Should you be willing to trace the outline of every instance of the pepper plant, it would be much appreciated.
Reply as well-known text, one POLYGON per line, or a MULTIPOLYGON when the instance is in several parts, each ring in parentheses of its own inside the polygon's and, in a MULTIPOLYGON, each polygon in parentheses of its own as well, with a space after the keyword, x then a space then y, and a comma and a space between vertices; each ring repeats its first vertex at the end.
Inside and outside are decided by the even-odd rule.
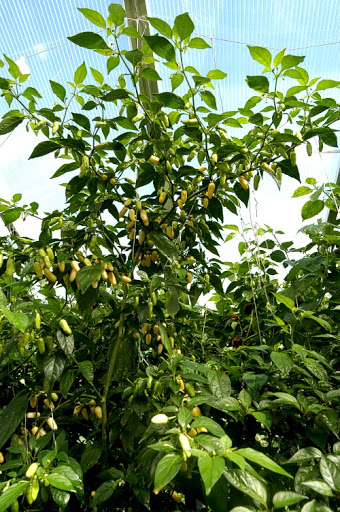
MULTIPOLYGON (((10 109, 0 123, 0 135, 9 133, 21 124, 46 138, 33 149, 31 159, 52 153, 63 162, 53 177, 65 176, 66 208, 40 216, 38 203, 22 204, 20 193, 1 201, 1 216, 10 233, 1 238, 0 275, 1 345, 0 512, 7 510, 202 510, 243 512, 281 509, 328 512, 335 509, 340 490, 339 475, 338 311, 339 265, 337 224, 318 223, 305 230, 312 240, 295 261, 293 242, 282 242, 269 226, 240 242, 240 263, 225 265, 219 256, 219 246, 227 230, 236 231, 230 220, 249 199, 249 188, 257 189, 266 173, 280 186, 283 175, 299 180, 295 148, 303 144, 311 154, 310 139, 318 136, 320 151, 323 145, 337 146, 333 125, 340 117, 337 103, 323 94, 339 82, 310 77, 300 65, 305 58, 281 51, 273 57, 266 48, 249 46, 250 56, 263 66, 262 75, 246 77, 253 94, 243 107, 231 112, 218 112, 213 84, 227 76, 215 68, 203 76, 190 64, 189 53, 210 47, 202 38, 193 36, 194 26, 187 13, 177 16, 172 27, 161 19, 147 18, 155 34, 143 35, 127 25, 123 7, 112 3, 107 18, 89 8, 78 11, 103 31, 79 33, 69 38, 73 43, 101 54, 106 61, 107 77, 92 68, 93 84, 85 62, 79 66, 67 86, 49 81, 57 100, 53 108, 44 107, 39 91, 25 84, 28 77, 5 54, 0 87, 10 109), (41 231, 37 239, 26 238, 11 225, 20 217, 41 217, 41 231), (154 63, 172 73, 162 92, 147 95, 141 84, 161 80, 154 63), (283 285, 275 277, 278 263, 290 268, 283 285), (137 50, 126 50, 126 37, 141 40, 137 50), (210 292, 215 307, 203 307, 200 298, 210 292), (293 80, 286 92, 279 91, 283 80, 293 80)), ((339 187, 329 184, 312 195, 303 213, 309 219, 325 206, 338 210, 339 187), (324 190, 328 200, 319 199, 324 190)), ((297 195, 313 192, 299 187, 297 195)))

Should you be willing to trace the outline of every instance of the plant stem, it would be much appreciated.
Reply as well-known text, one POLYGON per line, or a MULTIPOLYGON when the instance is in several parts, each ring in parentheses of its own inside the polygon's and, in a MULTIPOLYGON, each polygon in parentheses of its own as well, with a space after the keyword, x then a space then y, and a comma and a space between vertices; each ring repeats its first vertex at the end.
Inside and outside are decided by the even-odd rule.
MULTIPOLYGON (((128 285, 124 283, 124 293, 121 306, 121 310, 119 322, 118 333, 117 339, 115 340, 113 349, 112 350, 109 361, 109 365, 106 377, 104 389, 101 399, 102 409, 102 431, 103 453, 103 466, 106 467, 107 463, 109 446, 108 445, 108 435, 106 423, 108 418, 107 403, 107 398, 109 391, 113 374, 115 367, 118 354, 121 347, 121 342, 123 338, 124 330, 124 324, 125 316, 124 311, 126 302, 128 285)), ((111 347, 112 349, 112 344, 110 344, 108 351, 109 354, 111 347)))

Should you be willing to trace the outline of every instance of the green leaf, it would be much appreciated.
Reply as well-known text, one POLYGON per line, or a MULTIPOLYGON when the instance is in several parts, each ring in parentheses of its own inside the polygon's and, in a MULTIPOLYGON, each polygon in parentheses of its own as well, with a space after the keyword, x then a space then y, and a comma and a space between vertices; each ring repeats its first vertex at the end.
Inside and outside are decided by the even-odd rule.
POLYGON ((63 102, 64 102, 66 94, 66 91, 64 87, 60 84, 51 80, 50 79, 50 83, 53 93, 63 102))
POLYGON ((142 39, 142 37, 138 31, 133 27, 132 27, 129 26, 124 28, 122 33, 132 38, 138 39, 142 39))
POLYGON ((119 89, 114 89, 109 92, 102 97, 103 101, 115 101, 119 99, 124 99, 129 97, 129 93, 126 90, 117 88, 119 89))
POLYGON ((198 428, 205 427, 208 431, 217 436, 221 437, 225 435, 225 433, 222 427, 216 422, 210 418, 203 416, 198 416, 200 417, 196 417, 194 421, 191 425, 192 427, 197 429, 198 428))
POLYGON ((325 133, 320 135, 320 139, 326 144, 332 147, 338 147, 337 138, 336 133, 333 131, 329 131, 325 133))
POLYGON ((323 210, 324 206, 324 201, 320 200, 317 200, 313 201, 309 201, 304 204, 301 211, 302 219, 305 220, 313 217, 318 214, 323 210))
POLYGON ((316 91, 323 90, 325 90, 331 88, 339 87, 340 83, 340 81, 330 80, 320 80, 317 85, 316 87, 316 91))
POLYGON ((308 194, 312 192, 313 191, 310 187, 304 186, 300 186, 302 187, 298 187, 294 192, 292 196, 293 198, 296 197, 300 197, 308 194))
POLYGON ((260 63, 264 65, 265 67, 270 69, 272 56, 268 49, 258 46, 249 46, 248 44, 248 48, 253 59, 260 63))
POLYGON ((255 411, 257 412, 252 412, 251 414, 255 419, 261 423, 266 427, 268 431, 271 431, 272 419, 272 417, 269 411, 255 411))
POLYGON ((258 373, 256 374, 252 372, 247 372, 243 374, 243 379, 246 384, 252 389, 257 390, 261 388, 266 383, 268 379, 267 375, 258 373))
POLYGON ((69 501, 71 497, 71 493, 52 487, 50 487, 51 495, 55 503, 59 506, 61 511, 65 511, 66 508, 69 501))
POLYGON ((81 492, 83 491, 82 476, 82 471, 80 466, 78 462, 70 458, 68 463, 60 464, 53 470, 53 475, 60 475, 66 477, 72 484, 75 490, 81 492))
POLYGON ((74 119, 75 123, 79 125, 85 129, 85 130, 90 131, 90 122, 87 116, 77 113, 72 113, 73 121, 74 119))
POLYGON ((159 328, 161 339, 162 337, 162 342, 166 349, 168 353, 168 354, 172 354, 172 349, 171 344, 168 337, 167 332, 165 328, 162 324, 159 324, 159 328))
POLYGON ((228 469, 223 470, 223 474, 232 486, 238 490, 258 501, 264 505, 266 505, 267 497, 267 493, 266 488, 262 481, 257 478, 246 471, 237 469, 228 469))
POLYGON ((305 358, 304 363, 304 364, 309 371, 319 380, 327 381, 328 377, 327 372, 322 365, 313 359, 311 358, 305 358))
POLYGON ((110 4, 108 7, 110 21, 117 27, 122 25, 124 22, 124 18, 125 20, 126 13, 122 5, 118 4, 110 4))
POLYGON ((340 491, 340 472, 335 463, 323 454, 319 465, 321 474, 325 482, 335 491, 340 491))
POLYGON ((58 149, 60 149, 60 145, 54 142, 50 141, 46 141, 39 143, 35 148, 29 158, 30 159, 36 158, 42 156, 43 156, 57 150, 58 149))
POLYGON ((80 371, 84 377, 88 382, 93 383, 94 373, 93 365, 91 361, 82 361, 79 363, 79 367, 80 371))
POLYGON ((16 220, 20 218, 21 213, 23 212, 22 208, 18 207, 14 207, 16 208, 7 209, 3 215, 3 220, 6 226, 11 223, 16 221, 16 220))
POLYGON ((300 502, 301 500, 308 499, 307 496, 302 495, 291 491, 281 491, 276 493, 273 497, 273 503, 275 508, 277 508, 286 507, 300 502))
POLYGON ((148 80, 155 81, 162 80, 162 79, 155 69, 151 68, 143 68, 140 73, 140 75, 148 80))
POLYGON ((309 447, 301 449, 292 456, 286 463, 297 463, 309 461, 314 459, 319 458, 322 456, 322 452, 318 449, 313 447, 309 447))
POLYGON ((0 89, 9 89, 9 81, 1 77, 0 78, 0 89))
POLYGON ((24 117, 13 116, 9 116, 1 120, 0 125, 0 136, 11 132, 20 124, 21 124, 24 119, 24 117))
POLYGON ((157 466, 155 474, 155 489, 162 489, 173 480, 179 471, 183 461, 182 456, 177 454, 167 454, 160 460, 157 466))
POLYGON ((247 459, 268 469, 273 472, 286 476, 290 478, 294 478, 292 476, 271 459, 264 454, 255 450, 251 448, 244 448, 240 449, 235 452, 247 459))
POLYGON ((19 312, 13 313, 12 311, 8 310, 4 310, 3 313, 11 324, 16 328, 22 331, 23 332, 25 331, 29 324, 29 318, 26 314, 19 312))
POLYGON ((101 274, 102 270, 102 265, 98 263, 98 264, 90 266, 85 266, 80 269, 77 273, 76 280, 80 287, 81 292, 84 294, 89 287, 93 282, 98 280, 101 274))
POLYGON ((308 487, 314 491, 324 496, 333 496, 333 492, 331 487, 325 482, 321 480, 315 480, 311 481, 301 482, 304 486, 308 487))
MULTIPOLYGON (((310 501, 306 503, 305 503, 301 509, 301 512, 316 512, 316 500, 314 499, 310 501)), ((321 512, 321 508, 320 510, 318 506, 318 512, 321 512)), ((327 512, 331 512, 330 510, 327 512)))
POLYGON ((195 37, 191 39, 187 47, 199 49, 204 49, 211 48, 211 46, 203 39, 199 37, 195 37))
POLYGON ((54 470, 49 474, 46 477, 50 484, 50 485, 58 489, 65 491, 75 491, 74 486, 72 482, 64 475, 60 473, 55 470, 54 470))
POLYGON ((273 61, 273 65, 275 68, 280 65, 281 62, 286 50, 284 49, 283 49, 275 56, 273 61))
POLYGON ((60 390, 65 399, 75 379, 75 374, 73 370, 67 370, 62 376, 60 379, 60 390))
POLYGON ((300 409, 300 406, 298 400, 293 396, 288 393, 280 392, 276 392, 272 394, 277 397, 277 400, 275 400, 275 404, 276 403, 284 405, 296 407, 298 409, 300 409))
POLYGON ((171 108, 178 110, 180 109, 184 109, 185 104, 182 98, 179 96, 173 93, 167 92, 163 92, 165 93, 160 93, 154 94, 157 100, 161 103, 166 107, 171 108))
POLYGON ((175 49, 173 45, 169 41, 163 37, 156 35, 151 36, 144 36, 144 38, 150 47, 153 52, 168 61, 172 61, 175 57, 175 49))
POLYGON ((284 76, 289 76, 289 77, 297 79, 302 85, 307 85, 309 81, 309 76, 307 72, 307 71, 302 68, 298 67, 294 68, 296 69, 288 69, 284 74, 284 76))
POLYGON ((6 60, 9 65, 8 71, 14 79, 17 79, 20 75, 20 71, 18 65, 12 60, 4 54, 4 56, 6 60))
POLYGON ((275 365, 286 378, 289 374, 290 370, 294 367, 294 364, 291 357, 287 354, 282 352, 273 352, 269 355, 271 359, 275 365))
POLYGON ((8 488, 0 497, 0 512, 5 512, 16 499, 23 494, 27 487, 28 487, 29 483, 28 481, 24 481, 16 483, 15 483, 8 488))
POLYGON ((227 75, 228 74, 220 70, 216 69, 215 69, 213 70, 212 70, 207 73, 207 77, 211 79, 224 79, 227 75))
POLYGON ((201 92, 201 97, 206 104, 211 108, 215 109, 216 110, 217 108, 215 96, 209 91, 206 90, 201 92))
POLYGON ((184 79, 183 75, 180 73, 174 73, 171 78, 171 82, 172 90, 173 91, 178 87, 180 86, 184 79))
POLYGON ((69 335, 67 336, 63 334, 60 330, 58 330, 56 336, 60 347, 66 355, 70 355, 73 353, 74 349, 74 339, 73 335, 69 335))
POLYGON ((143 57, 143 53, 137 49, 135 49, 131 51, 126 51, 124 54, 125 58, 135 67, 141 61, 143 57))
POLYGON ((172 30, 169 24, 163 20, 162 20, 158 18, 151 17, 147 17, 148 20, 152 26, 154 28, 161 34, 170 39, 172 38, 172 30))
POLYGON ((12 399, 8 405, 2 410, 0 417, 0 449, 2 448, 14 432, 24 417, 27 409, 28 403, 28 393, 23 395, 19 395, 12 399))
POLYGON ((119 65, 120 60, 118 56, 112 56, 107 59, 107 70, 108 74, 119 65))
POLYGON ((269 90, 269 82, 267 77, 261 76, 247 76, 247 77, 246 81, 249 87, 259 92, 264 93, 268 92, 269 90))
POLYGON ((222 475, 225 466, 225 462, 223 457, 211 457, 208 456, 204 457, 200 457, 198 460, 198 466, 201 477, 204 483, 205 489, 206 494, 209 495, 212 489, 212 488, 222 475))
POLYGON ((106 501, 111 498, 113 494, 115 481, 114 480, 110 480, 105 482, 101 485, 99 487, 96 491, 96 493, 92 501, 91 502, 91 506, 93 507, 105 502, 106 501))
POLYGON ((87 69, 84 61, 77 69, 74 74, 74 81, 76 85, 77 85, 83 82, 87 75, 87 69))
POLYGON ((97 463, 102 453, 102 448, 98 445, 100 444, 93 444, 87 443, 84 451, 82 454, 81 458, 81 462, 80 464, 84 474, 92 467, 97 463))
POLYGON ((230 512, 254 512, 253 509, 248 508, 243 506, 237 506, 237 507, 232 508, 230 512))
POLYGON ((299 93, 307 89, 307 86, 303 85, 299 85, 301 86, 294 86, 288 89, 286 93, 286 95, 287 97, 292 96, 294 96, 299 93))
POLYGON ((152 240, 154 243, 157 249, 162 255, 171 260, 177 259, 178 255, 178 252, 174 243, 165 235, 163 233, 154 231, 153 233, 152 231, 152 240))
POLYGON ((175 18, 174 27, 178 35, 182 41, 186 39, 186 38, 190 36, 194 29, 194 25, 188 13, 184 13, 184 14, 179 15, 175 18))
POLYGON ((189 425, 193 418, 188 408, 182 407, 179 412, 178 415, 178 421, 181 427, 185 428, 189 425))
POLYGON ((286 55, 282 58, 281 62, 281 66, 282 70, 298 66, 301 62, 303 62, 305 58, 304 56, 286 55))
POLYGON ((284 295, 272 292, 272 293, 278 302, 282 303, 291 310, 295 307, 295 304, 293 300, 288 297, 287 297, 284 295))
POLYGON ((60 377, 65 367, 66 362, 64 356, 58 353, 49 355, 45 362, 44 371, 45 377, 49 383, 51 388, 56 380, 60 377))
POLYGON ((107 51, 108 47, 104 39, 98 34, 91 32, 83 32, 67 38, 72 42, 77 45, 84 48, 96 50, 103 49, 107 51))
POLYGON ((285 260, 286 258, 286 256, 284 252, 280 250, 274 250, 270 255, 271 259, 276 262, 281 262, 285 260))
POLYGON ((230 396, 231 392, 231 384, 230 379, 227 374, 221 371, 215 370, 209 370, 207 376, 208 381, 211 392, 216 398, 221 399, 225 398, 230 396))
POLYGON ((89 21, 95 25, 105 29, 106 27, 106 22, 103 16, 98 12, 94 10, 87 8, 77 8, 89 21))

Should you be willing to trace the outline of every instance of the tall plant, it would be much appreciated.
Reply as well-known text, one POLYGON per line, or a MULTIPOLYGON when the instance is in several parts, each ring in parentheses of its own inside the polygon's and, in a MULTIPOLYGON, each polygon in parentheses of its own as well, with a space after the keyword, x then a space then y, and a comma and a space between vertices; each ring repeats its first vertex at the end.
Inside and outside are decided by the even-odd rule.
MULTIPOLYGON (((125 24, 126 13, 120 4, 110 4, 107 19, 92 9, 78 9, 86 18, 106 32, 106 40, 97 32, 84 32, 68 38, 74 43, 104 56, 108 74, 117 69, 117 85, 110 85, 99 70, 90 69, 95 83, 87 83, 87 64, 80 64, 67 88, 51 79, 50 84, 57 101, 52 109, 40 105, 41 95, 34 87, 26 86, 27 76, 6 56, 9 78, 0 77, 0 87, 11 110, 0 121, 0 135, 9 133, 22 123, 47 138, 33 149, 30 159, 51 153, 64 161, 53 177, 72 175, 66 185, 66 207, 43 216, 38 240, 21 237, 12 229, 8 237, 3 237, 0 274, 2 411, 0 429, 2 489, 0 509, 73 510, 95 508, 102 510, 175 509, 180 502, 183 510, 268 509, 294 505, 308 498, 310 489, 332 499, 339 492, 337 468, 338 445, 330 456, 326 436, 338 436, 336 409, 328 405, 338 398, 333 388, 336 377, 327 358, 302 340, 307 321, 319 329, 317 336, 337 336, 336 326, 316 310, 294 301, 309 299, 313 285, 305 286, 298 300, 295 290, 283 295, 270 280, 267 261, 261 252, 243 259, 240 265, 225 273, 218 252, 225 210, 237 215, 239 202, 248 203, 250 186, 256 190, 265 173, 270 175, 280 187, 282 173, 299 180, 295 148, 303 143, 311 154, 310 139, 317 136, 320 144, 337 145, 333 124, 338 118, 337 105, 320 93, 338 85, 338 81, 311 79, 300 65, 305 58, 281 52, 273 57, 266 48, 249 47, 251 56, 264 66, 263 75, 246 77, 253 94, 242 109, 218 113, 213 84, 227 75, 216 68, 203 77, 189 62, 190 52, 210 48, 204 39, 194 36, 194 25, 187 13, 176 17, 173 27, 158 18, 147 18, 156 35, 143 35, 125 24), (290 484, 292 472, 279 465, 290 457, 289 464, 315 460, 313 472, 301 471, 310 483, 306 493, 290 484), (172 71, 168 90, 147 97, 140 81, 161 81, 161 65, 172 71), (202 310, 197 302, 201 294, 215 289, 217 312, 202 310), (282 421, 288 424, 287 437, 298 427, 298 441, 279 450, 282 421), (257 286, 249 270, 254 263, 267 269, 266 279, 257 286), (315 423, 309 438, 318 448, 304 447, 304 419, 315 423), (123 50, 125 38, 141 39, 140 49, 123 50), (227 129, 251 125, 247 134, 232 137, 227 129), (294 80, 285 93, 279 90, 282 78, 294 80), (291 371, 302 380, 297 399, 291 371), (224 292, 223 279, 233 274, 233 287, 224 292), (267 445, 259 441, 273 432, 277 432, 267 445), (304 390, 317 395, 317 402, 304 395, 304 390), (315 440, 321 428, 324 442, 315 440), (181 86, 182 95, 174 93, 181 86)), ((38 216, 38 204, 22 205, 20 194, 1 202, 2 218, 8 227, 21 216, 38 216)), ((307 509, 329 510, 327 502, 311 500, 307 509)), ((309 268, 298 262, 293 280, 309 268)), ((289 245, 276 250, 285 257, 289 245)), ((337 262, 329 255, 335 274, 337 262)))

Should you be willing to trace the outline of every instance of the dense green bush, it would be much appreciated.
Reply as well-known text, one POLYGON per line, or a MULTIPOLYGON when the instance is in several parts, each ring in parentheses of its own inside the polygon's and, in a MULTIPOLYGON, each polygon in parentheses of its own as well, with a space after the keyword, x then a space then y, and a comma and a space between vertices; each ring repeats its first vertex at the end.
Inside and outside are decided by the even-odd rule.
MULTIPOLYGON (((28 77, 6 56, 10 78, 0 77, 4 99, 12 108, 0 123, 0 134, 8 133, 21 123, 47 138, 32 151, 31 159, 51 153, 64 160, 54 177, 72 173, 66 187, 66 208, 43 216, 38 240, 23 237, 11 225, 18 217, 38 216, 38 204, 22 205, 20 194, 1 202, 1 215, 10 235, 1 238, 0 272, 1 346, 0 512, 7 510, 203 510, 244 512, 287 508, 304 512, 335 511, 340 492, 339 391, 339 234, 337 223, 318 222, 304 228, 311 242, 299 250, 267 226, 239 234, 237 225, 224 225, 223 211, 237 215, 240 202, 248 203, 250 186, 256 190, 265 172, 280 185, 282 173, 299 180, 295 148, 304 143, 311 154, 310 139, 317 136, 320 144, 336 145, 336 135, 331 126, 340 117, 335 102, 320 95, 338 82, 311 78, 300 65, 304 58, 281 52, 273 58, 266 48, 250 47, 250 53, 272 77, 272 85, 264 74, 246 78, 254 94, 238 112, 217 113, 213 82, 226 76, 216 69, 203 76, 187 62, 187 52, 209 47, 203 39, 191 37, 194 27, 187 13, 177 17, 173 28, 160 19, 148 19, 158 34, 142 36, 126 25, 123 7, 111 3, 107 20, 91 9, 79 9, 94 24, 106 30, 110 45, 97 33, 81 33, 70 38, 74 43, 102 54, 107 60, 108 74, 117 67, 118 86, 108 85, 100 71, 91 69, 96 85, 86 83, 87 69, 85 63, 77 69, 69 89, 51 80, 51 87, 58 100, 52 109, 40 105, 40 92, 24 84, 28 77), (139 83, 161 79, 153 66, 156 58, 171 70, 171 91, 146 96, 139 83), (227 239, 240 235, 240 262, 222 263, 217 249, 228 231, 227 239), (122 51, 120 41, 126 36, 142 40, 138 50, 122 51), (249 131, 240 138, 228 134, 227 127, 240 127, 250 125, 249 131), (278 91, 282 77, 294 79, 286 94, 278 91), (283 283, 279 282, 276 272, 283 266, 287 270, 283 283), (202 306, 201 296, 211 293, 210 306, 202 306), (186 88, 182 97, 173 92, 182 84, 186 88)), ((296 190, 295 196, 311 195, 301 211, 304 220, 316 216, 325 206, 337 212, 340 188, 333 184, 319 186, 311 178, 296 190)))

